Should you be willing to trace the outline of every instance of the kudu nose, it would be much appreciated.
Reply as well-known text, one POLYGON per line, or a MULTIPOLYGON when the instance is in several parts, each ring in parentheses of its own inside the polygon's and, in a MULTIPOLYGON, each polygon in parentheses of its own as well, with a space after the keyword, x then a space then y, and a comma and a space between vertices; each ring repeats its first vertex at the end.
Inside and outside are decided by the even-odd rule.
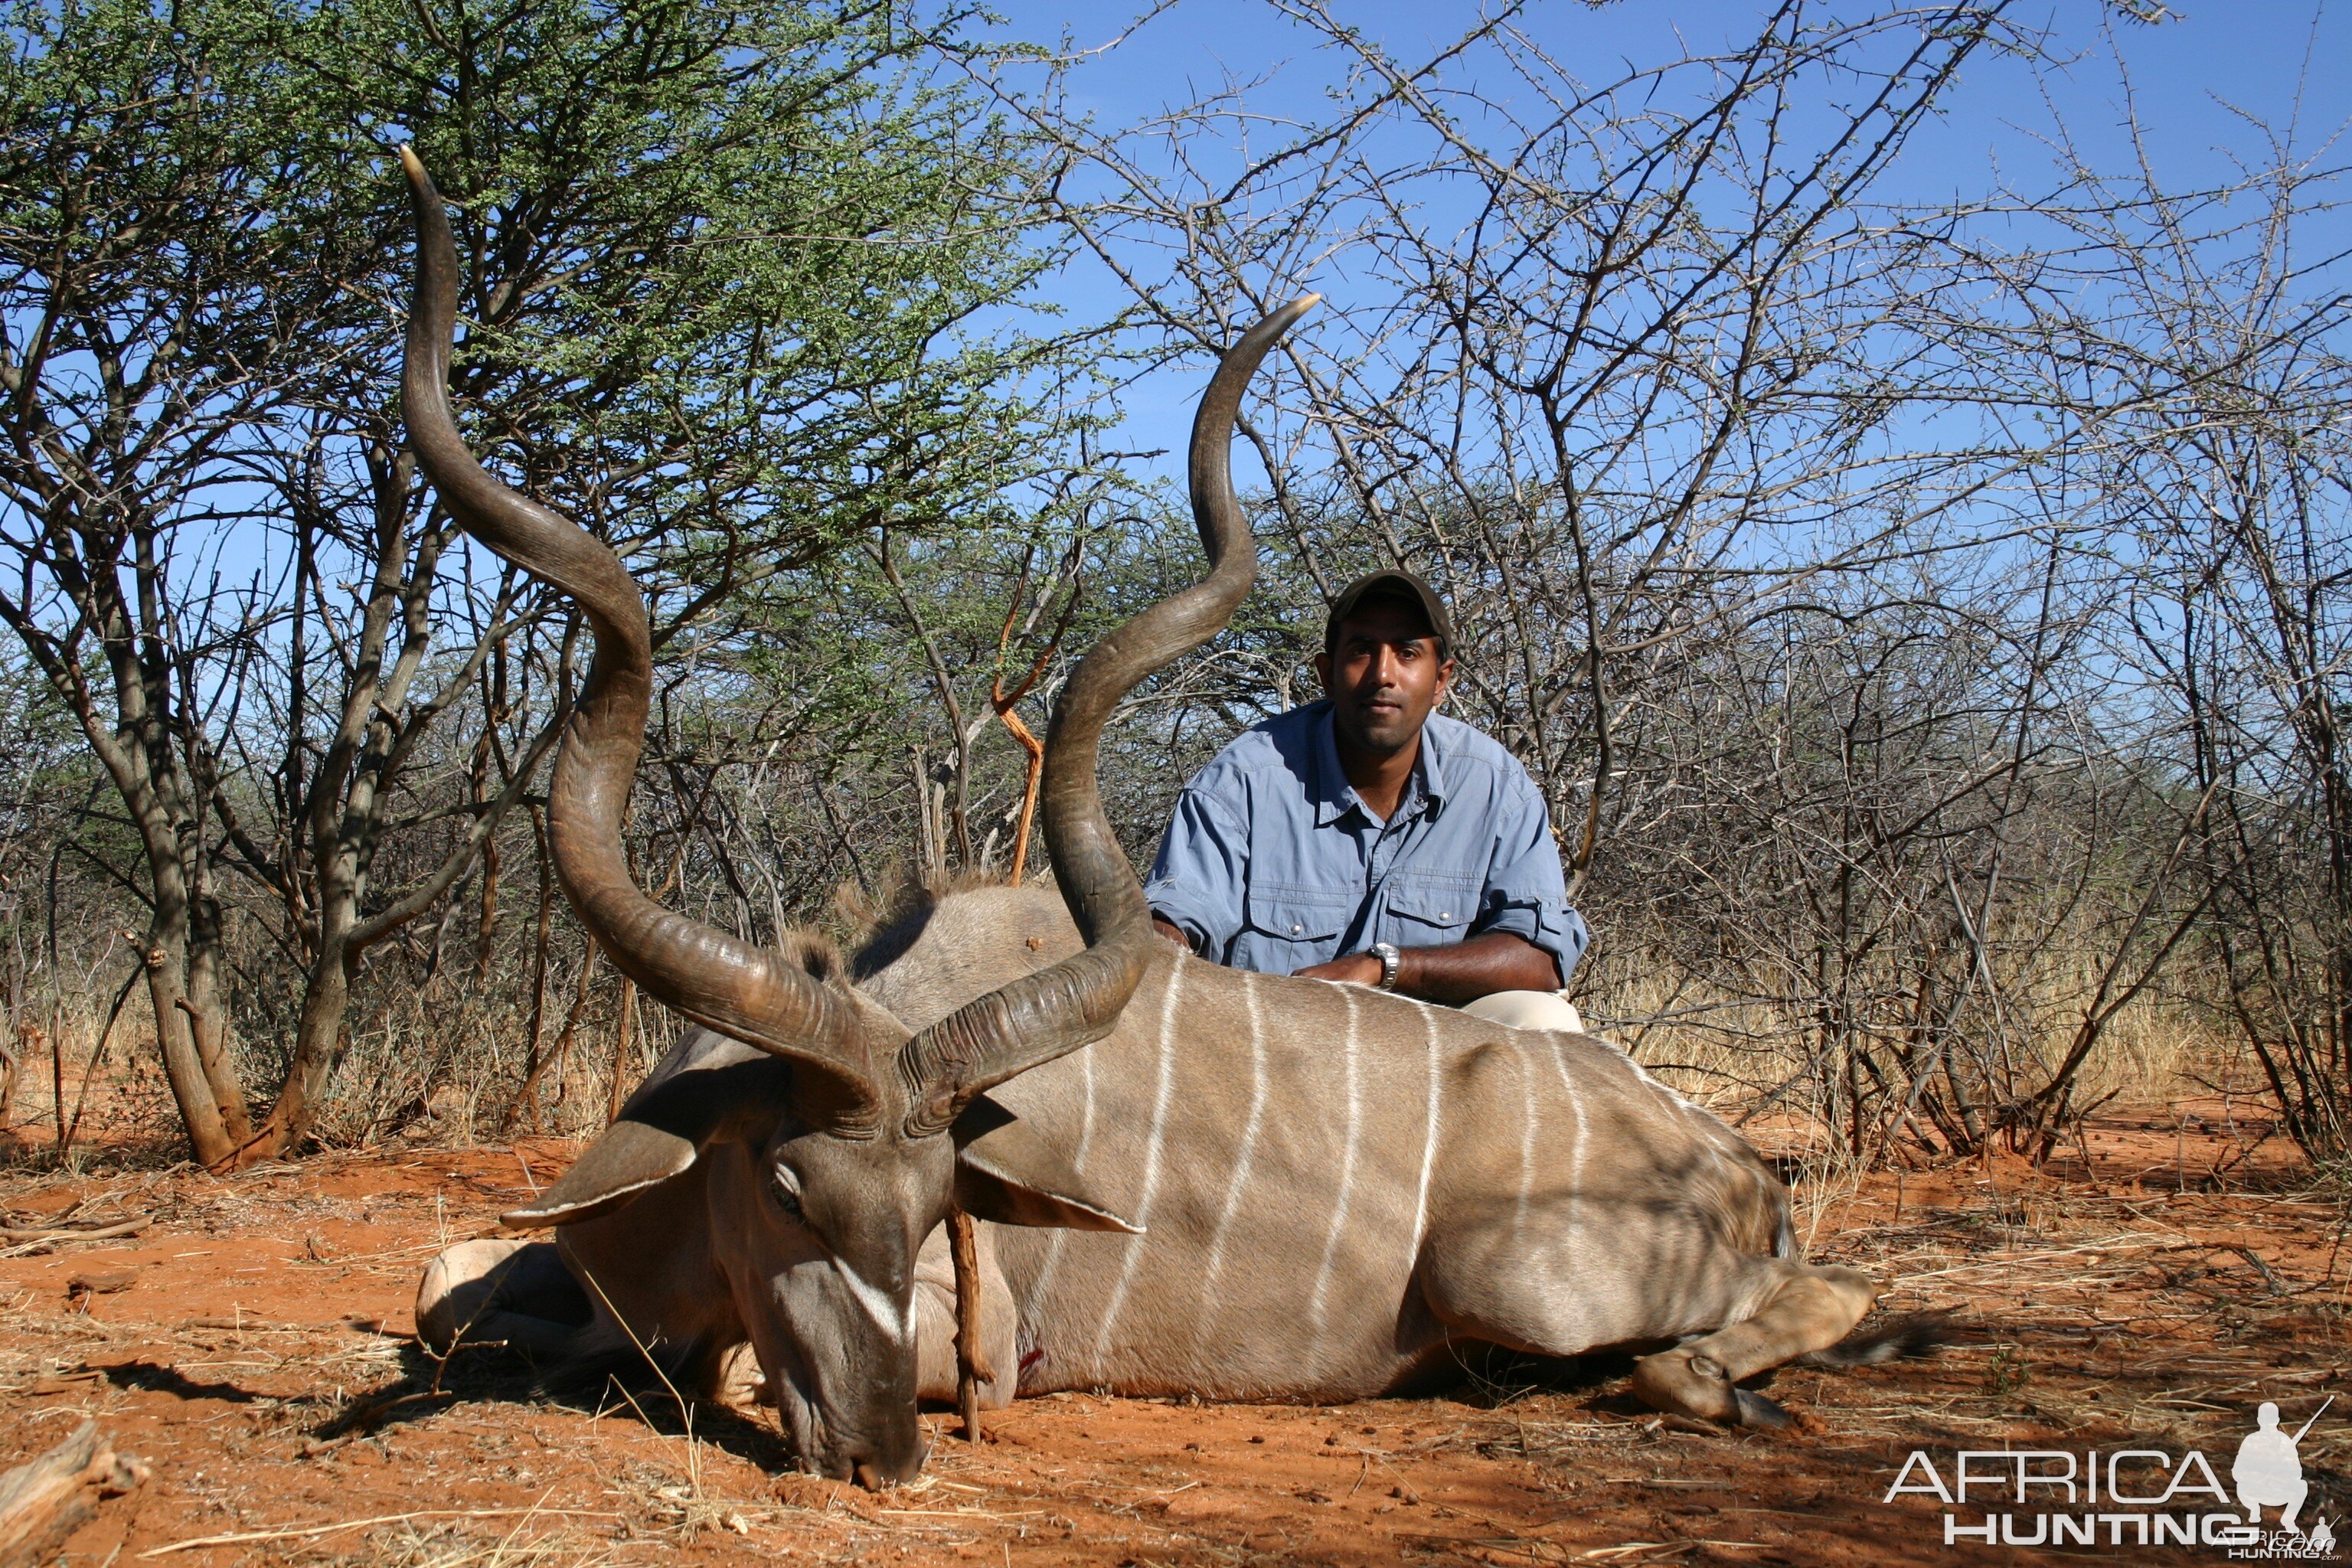
MULTIPOLYGON (((860 1487, 870 1491, 877 1491, 911 1481, 920 1471, 928 1454, 928 1446, 919 1437, 902 1453, 868 1454, 853 1458, 850 1474, 860 1487)), ((898 1445, 891 1444, 887 1447, 897 1448, 898 1445)))

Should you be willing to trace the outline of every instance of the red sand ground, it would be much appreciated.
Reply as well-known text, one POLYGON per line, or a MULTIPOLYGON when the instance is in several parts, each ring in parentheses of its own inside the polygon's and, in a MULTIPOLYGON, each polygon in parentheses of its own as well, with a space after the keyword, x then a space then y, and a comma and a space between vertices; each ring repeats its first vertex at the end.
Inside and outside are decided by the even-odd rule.
POLYGON ((186 1171, 0 1177, 6 1224, 153 1219, 136 1238, 0 1248, 0 1466, 49 1447, 92 1415, 154 1474, 68 1542, 69 1563, 624 1563, 656 1560, 1024 1563, 1900 1563, 2226 1561, 2221 1550, 1948 1548, 1934 1499, 1881 1500, 1908 1452, 2012 1447, 2201 1449, 2223 1476, 2261 1398, 2281 1404, 2290 1427, 2336 1395, 2302 1445, 2311 1520, 2352 1510, 2352 1375, 2347 1375, 2346 1207, 2272 1140, 2248 1159, 2243 1119, 2177 1135, 2168 1111, 2094 1124, 2090 1166, 1969 1165, 1801 1190, 1814 1258, 1855 1263, 1892 1284, 1889 1309, 1959 1308, 1973 1330, 1936 1359, 1845 1372, 1785 1371, 1769 1390, 1801 1417, 1784 1435, 1688 1430, 1636 1406, 1604 1366, 1537 1390, 1483 1384, 1448 1396, 1328 1407, 1213 1406, 1082 1396, 1034 1399, 990 1418, 988 1443, 969 1447, 935 1415, 933 1457, 919 1485, 878 1496, 791 1475, 772 1420, 704 1406, 688 1435, 660 1385, 573 1398, 534 1394, 527 1368, 493 1350, 436 1364, 410 1339, 412 1294, 425 1260, 446 1241, 488 1231, 497 1210, 562 1167, 572 1146, 549 1139, 511 1150, 328 1156, 223 1181, 186 1171), (119 1289, 69 1293, 77 1276, 119 1289))

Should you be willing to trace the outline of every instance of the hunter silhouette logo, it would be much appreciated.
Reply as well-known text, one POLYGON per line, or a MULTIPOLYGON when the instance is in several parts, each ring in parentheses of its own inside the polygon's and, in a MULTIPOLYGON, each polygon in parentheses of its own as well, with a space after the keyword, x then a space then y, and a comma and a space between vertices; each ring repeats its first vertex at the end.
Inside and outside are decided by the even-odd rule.
MULTIPOLYGON (((2259 1523, 2263 1507, 2279 1508, 2278 1526, 2301 1533, 2294 1518, 2308 1495, 2308 1484, 2303 1478, 2297 1445, 2333 1401, 2332 1395, 2290 1437, 2279 1430, 2280 1412, 2276 1404, 2264 1401, 2257 1410, 2257 1429, 2242 1441, 2231 1472, 2241 1505, 2245 1508, 2249 1523, 2259 1523)), ((2326 1530, 2325 1520, 2317 1527, 2326 1530)))

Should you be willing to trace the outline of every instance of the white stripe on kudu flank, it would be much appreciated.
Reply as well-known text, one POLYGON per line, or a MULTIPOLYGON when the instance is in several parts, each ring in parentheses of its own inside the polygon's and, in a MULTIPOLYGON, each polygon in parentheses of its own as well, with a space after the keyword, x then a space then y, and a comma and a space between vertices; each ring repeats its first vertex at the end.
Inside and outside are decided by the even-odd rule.
POLYGON ((1427 1081, 1424 1141, 1417 1186, 1416 1207, 1409 1238, 1408 1268, 1417 1262, 1423 1237, 1436 1147, 1441 1090, 1441 1062, 1434 1007, 1416 1000, 1424 1026, 1427 1081))
POLYGON ((1359 1005, 1356 987, 1344 985, 1339 988, 1347 1008, 1348 1022, 1343 1048, 1347 1101, 1346 1135, 1335 1209, 1310 1303, 1314 1327, 1319 1331, 1325 1322, 1327 1292, 1348 1218, 1358 1152, 1361 1110, 1359 1075, 1359 1005))
POLYGON ((1255 973, 1240 971, 1247 1015, 1253 1074, 1250 1101, 1234 1169, 1213 1238, 1202 1282, 1201 1310, 1195 1316, 1196 1340, 1217 1312, 1223 1249, 1251 1171, 1255 1149, 1262 1129, 1268 1088, 1263 1022, 1255 973))
POLYGON ((1515 1048, 1511 1054, 1522 1111, 1519 1179, 1513 1222, 1513 1254, 1520 1253, 1533 1176, 1538 1110, 1526 1048, 1515 1048))
MULTIPOLYGON (((1148 1227, 1159 1176, 1159 1168, 1173 1077, 1172 1027, 1188 961, 1180 956, 1171 966, 1160 1021, 1158 1047, 1157 1079, 1141 1192, 1133 1215, 1136 1226, 1148 1227)), ((1129 1236, 1119 1277, 1105 1310, 1096 1345, 1097 1364, 1104 1356, 1142 1256, 1141 1237, 1129 1236)))
MULTIPOLYGON (((1050 1293, 1071 1231, 1065 1227, 1053 1227, 1044 1260, 1018 1310, 1022 1321, 1031 1321, 1034 1304, 1053 1299, 1050 1293)), ((1072 1157, 1071 1169, 1082 1176, 1095 1116, 1095 1051, 1084 1048, 1077 1053, 1083 1089, 1080 1125, 1072 1157)))
POLYGON ((1567 1063, 1567 1041, 1556 1035, 1551 1037, 1555 1063, 1566 1090, 1572 1117, 1573 1127, 1565 1188, 1566 1205, 1559 1235, 1563 1249, 1580 1249, 1580 1179, 1587 1142, 1587 1121, 1581 1095, 1567 1063))

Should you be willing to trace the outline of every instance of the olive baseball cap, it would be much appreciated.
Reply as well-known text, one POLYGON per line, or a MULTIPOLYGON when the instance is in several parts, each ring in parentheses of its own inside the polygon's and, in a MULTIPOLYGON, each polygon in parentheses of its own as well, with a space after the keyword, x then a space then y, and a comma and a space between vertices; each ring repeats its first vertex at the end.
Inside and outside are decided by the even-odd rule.
POLYGON ((1326 641, 1327 648, 1339 626, 1368 598, 1401 597, 1418 604, 1443 649, 1450 656, 1454 639, 1450 616, 1444 601, 1425 581, 1411 572, 1391 568, 1370 573, 1348 584, 1333 604, 1327 622, 1326 641))

